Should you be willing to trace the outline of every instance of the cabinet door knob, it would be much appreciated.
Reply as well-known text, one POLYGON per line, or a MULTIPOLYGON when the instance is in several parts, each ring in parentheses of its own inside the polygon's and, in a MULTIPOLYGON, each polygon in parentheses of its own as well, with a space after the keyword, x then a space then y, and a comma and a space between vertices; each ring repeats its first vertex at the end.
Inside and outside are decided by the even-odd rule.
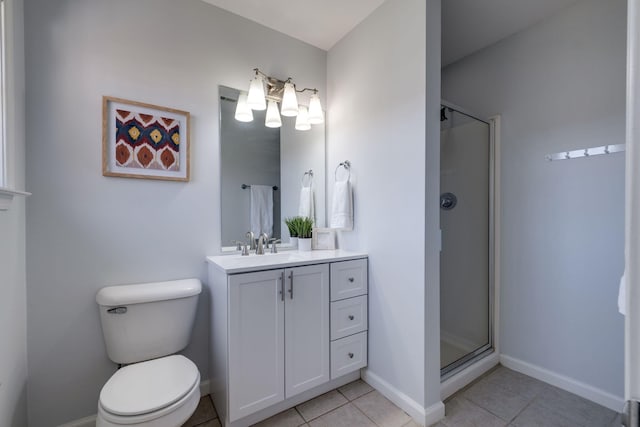
POLYGON ((353 277, 349 277, 348 280, 351 284, 352 283, 354 282, 354 278, 353 277))
POLYGON ((348 352, 348 356, 351 360, 354 356, 354 354, 350 352, 349 354, 348 352))
POLYGON ((354 316, 352 315, 350 315, 348 316, 349 320, 354 320, 354 316))

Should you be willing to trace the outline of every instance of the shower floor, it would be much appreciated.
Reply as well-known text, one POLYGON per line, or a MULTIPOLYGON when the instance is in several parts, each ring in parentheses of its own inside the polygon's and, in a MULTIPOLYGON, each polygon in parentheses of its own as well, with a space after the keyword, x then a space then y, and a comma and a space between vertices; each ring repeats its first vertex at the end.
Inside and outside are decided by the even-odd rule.
POLYGON ((469 352, 453 345, 448 342, 441 340, 441 369, 447 366, 466 355, 469 352))

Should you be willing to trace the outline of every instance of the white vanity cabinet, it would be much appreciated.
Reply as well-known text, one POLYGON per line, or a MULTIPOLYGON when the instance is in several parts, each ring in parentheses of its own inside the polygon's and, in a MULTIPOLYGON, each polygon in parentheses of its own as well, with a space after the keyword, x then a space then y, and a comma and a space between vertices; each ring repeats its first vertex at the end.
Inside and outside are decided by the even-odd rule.
POLYGON ((329 380, 329 268, 327 264, 307 266, 240 274, 229 276, 229 389, 230 421, 238 419, 312 388, 329 380))
POLYGON ((331 379, 337 378, 349 372, 366 366, 367 360, 368 298, 368 286, 367 259, 362 259, 331 263, 331 301, 330 305, 331 315, 331 379))
POLYGON ((215 405, 224 426, 246 426, 358 378, 360 368, 367 365, 366 340, 367 318, 366 276, 367 264, 366 255, 335 251, 313 251, 305 256, 293 251, 290 255, 283 254, 245 257, 223 256, 209 257, 209 285, 211 301, 211 341, 212 353, 210 386, 215 405), (356 286, 361 290, 347 289, 356 286))

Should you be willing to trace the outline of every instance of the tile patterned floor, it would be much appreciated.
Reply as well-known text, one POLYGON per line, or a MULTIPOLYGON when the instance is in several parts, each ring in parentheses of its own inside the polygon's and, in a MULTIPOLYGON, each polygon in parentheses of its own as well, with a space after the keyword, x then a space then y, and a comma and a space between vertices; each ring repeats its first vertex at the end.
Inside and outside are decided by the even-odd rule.
MULTIPOLYGON (((499 366, 445 401, 446 417, 432 427, 501 427, 505 426, 522 427, 620 427, 620 417, 615 412, 567 392, 506 368, 499 366)), ((419 427, 417 423, 399 408, 363 381, 358 380, 276 415, 255 425, 259 427, 419 427)), ((220 427, 220 422, 209 396, 203 396, 196 411, 182 427, 220 427)))
POLYGON ((501 366, 494 369, 445 401, 446 417, 433 427, 489 427, 493 426, 534 427, 619 427, 621 423, 619 414, 597 404, 570 393, 501 366))

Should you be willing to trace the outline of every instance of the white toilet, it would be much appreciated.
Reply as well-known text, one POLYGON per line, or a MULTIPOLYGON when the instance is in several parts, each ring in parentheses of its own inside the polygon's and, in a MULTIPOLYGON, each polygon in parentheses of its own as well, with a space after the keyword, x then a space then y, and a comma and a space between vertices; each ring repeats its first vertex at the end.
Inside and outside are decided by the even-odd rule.
POLYGON ((176 427, 181 425, 194 413, 200 398, 200 374, 195 364, 184 356, 173 354, 187 347, 195 319, 198 296, 201 292, 202 285, 198 278, 172 281, 105 287, 98 292, 96 299, 99 306, 102 326, 108 356, 113 361, 124 366, 114 373, 101 390, 98 406, 97 427, 129 426, 134 427, 176 427))

